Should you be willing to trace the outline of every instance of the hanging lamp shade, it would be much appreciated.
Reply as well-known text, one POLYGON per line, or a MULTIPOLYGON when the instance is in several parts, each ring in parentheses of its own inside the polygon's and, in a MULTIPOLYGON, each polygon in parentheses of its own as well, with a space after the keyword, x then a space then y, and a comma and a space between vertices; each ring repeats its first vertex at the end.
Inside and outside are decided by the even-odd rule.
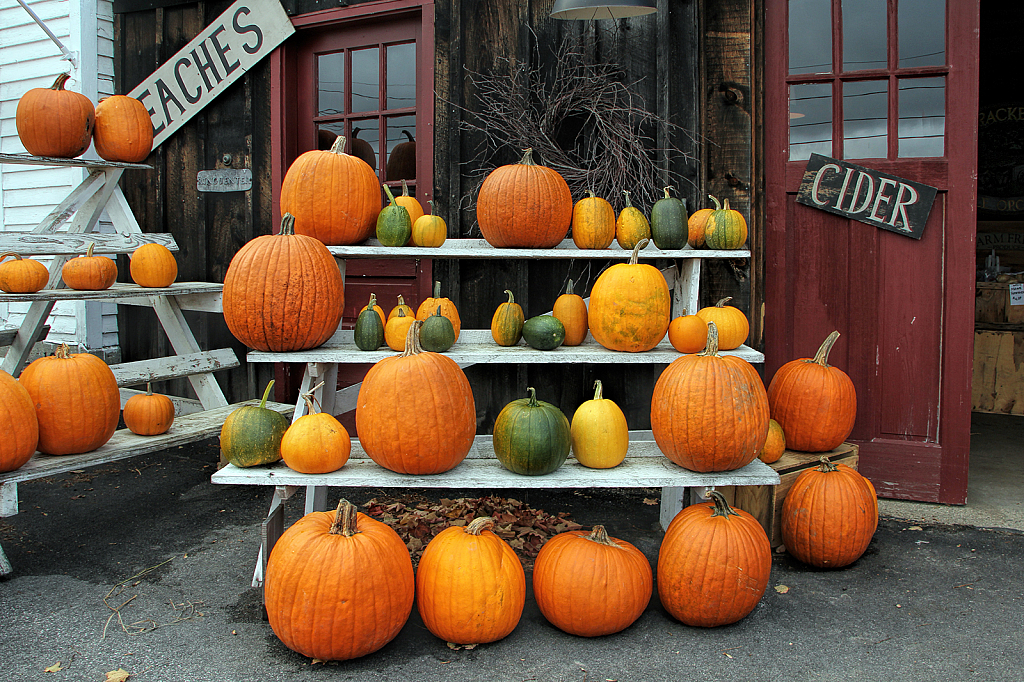
POLYGON ((582 20, 615 19, 638 16, 656 12, 656 0, 556 0, 553 6, 551 14, 552 18, 568 20, 582 20))

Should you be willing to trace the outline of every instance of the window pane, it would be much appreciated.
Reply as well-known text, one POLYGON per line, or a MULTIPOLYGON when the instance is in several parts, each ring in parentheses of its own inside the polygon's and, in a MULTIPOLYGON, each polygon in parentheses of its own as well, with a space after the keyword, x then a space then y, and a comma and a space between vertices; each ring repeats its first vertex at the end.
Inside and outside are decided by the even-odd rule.
POLYGON ((378 119, 352 120, 351 134, 347 151, 351 154, 362 159, 376 172, 378 168, 377 163, 380 136, 378 119))
POLYGON ((944 157, 945 93, 945 79, 941 77, 935 78, 899 79, 899 157, 944 157))
POLYGON ((831 0, 789 0, 789 74, 810 73, 830 73, 832 69, 831 0))
POLYGON ((844 127, 844 159, 862 158, 887 158, 887 81, 846 82, 843 86, 844 127))
POLYGON ((344 113, 344 52, 317 55, 318 116, 339 115, 344 113))
POLYGON ((900 0, 898 14, 899 67, 903 68, 923 66, 945 65, 945 0, 900 0))
POLYGON ((387 108, 391 109, 411 107, 415 106, 416 68, 416 46, 414 42, 400 45, 391 45, 387 47, 386 85, 387 97, 387 108))
POLYGON ((338 136, 343 133, 344 127, 344 121, 337 121, 339 122, 321 124, 317 126, 317 149, 323 151, 330 150, 338 136))
POLYGON ((886 0, 842 0, 844 71, 887 68, 886 40, 887 20, 887 9, 886 0))
POLYGON ((804 84, 790 86, 790 160, 805 160, 810 158, 811 153, 815 153, 832 156, 832 84, 804 84))
POLYGON ((404 179, 413 180, 416 176, 415 115, 390 117, 387 121, 387 134, 386 145, 387 151, 386 180, 391 181, 404 179))
POLYGON ((351 111, 354 113, 370 111, 377 111, 379 107, 379 48, 375 48, 356 50, 351 51, 352 69, 352 92, 351 111))

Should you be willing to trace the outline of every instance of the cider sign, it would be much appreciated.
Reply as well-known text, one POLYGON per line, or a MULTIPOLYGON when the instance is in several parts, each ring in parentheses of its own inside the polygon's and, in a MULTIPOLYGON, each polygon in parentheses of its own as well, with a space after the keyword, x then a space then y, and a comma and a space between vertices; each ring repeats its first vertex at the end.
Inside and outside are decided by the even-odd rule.
POLYGON ((855 220, 916 239, 920 239, 938 189, 886 173, 812 153, 803 176, 796 200, 798 203, 855 220))

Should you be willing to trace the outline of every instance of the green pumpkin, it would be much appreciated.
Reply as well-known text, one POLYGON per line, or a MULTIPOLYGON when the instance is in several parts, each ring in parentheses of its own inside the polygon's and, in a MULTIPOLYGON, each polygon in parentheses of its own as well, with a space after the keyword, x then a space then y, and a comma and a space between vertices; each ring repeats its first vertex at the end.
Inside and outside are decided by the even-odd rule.
POLYGON ((238 408, 229 414, 222 426, 220 437, 220 445, 223 457, 236 467, 249 467, 274 463, 281 459, 280 444, 289 423, 284 415, 264 407, 274 383, 272 379, 268 384, 259 406, 247 405, 238 408))
POLYGON ((664 250, 682 249, 686 246, 688 237, 688 215, 685 201, 671 196, 670 191, 673 187, 664 187, 665 196, 654 204, 651 211, 651 232, 653 241, 658 248, 664 250))
POLYGON ((441 314, 441 306, 438 306, 436 313, 424 320, 419 335, 420 343, 424 350, 435 352, 444 352, 451 348, 455 341, 455 335, 454 328, 450 320, 441 314))
POLYGON ((514 473, 528 475, 544 475, 557 470, 567 459, 570 449, 570 424, 560 409, 552 404, 537 400, 535 389, 531 387, 527 389, 531 397, 510 402, 500 412, 494 424, 492 444, 497 458, 505 468, 514 473))
POLYGON ((561 345, 565 337, 565 328, 562 322, 552 315, 539 315, 525 321, 522 331, 522 336, 528 345, 535 349, 542 350, 553 350, 561 345))
POLYGON ((376 309, 377 304, 375 294, 371 293, 368 306, 358 315, 354 330, 354 340, 356 345, 360 350, 369 351, 376 351, 384 342, 384 326, 376 309))
POLYGON ((410 215, 407 209, 397 203, 393 194, 388 186, 384 185, 384 189, 390 201, 389 205, 385 206, 378 215, 376 225, 376 236, 383 246, 392 247, 404 246, 410 241, 412 224, 410 215))

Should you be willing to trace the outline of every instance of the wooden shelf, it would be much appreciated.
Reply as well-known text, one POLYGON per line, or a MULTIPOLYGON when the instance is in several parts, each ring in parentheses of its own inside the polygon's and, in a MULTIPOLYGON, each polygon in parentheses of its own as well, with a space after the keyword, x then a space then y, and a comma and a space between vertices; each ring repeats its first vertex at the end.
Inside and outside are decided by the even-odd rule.
POLYGON ((101 170, 110 168, 127 169, 152 169, 151 165, 138 163, 116 162, 99 159, 65 158, 33 156, 28 154, 20 154, 0 153, 0 163, 8 163, 24 165, 62 166, 69 167, 82 167, 101 170))
MULTIPOLYGON (((364 244, 349 246, 331 246, 327 249, 338 258, 423 258, 480 259, 628 259, 631 253, 614 243, 607 249, 579 249, 571 239, 564 240, 558 245, 549 249, 496 248, 483 239, 447 239, 440 247, 384 247, 375 239, 370 239, 364 244)), ((750 258, 750 250, 712 250, 687 248, 676 250, 659 250, 652 243, 639 252, 639 257, 645 260, 661 258, 672 259, 682 258, 695 259, 750 258)))
POLYGON ((115 302, 143 299, 156 296, 179 296, 203 294, 220 294, 224 285, 218 283, 198 282, 176 282, 168 287, 148 288, 131 283, 116 283, 108 289, 97 291, 88 291, 68 289, 45 289, 35 293, 19 294, 0 293, 0 302, 15 302, 91 300, 111 300, 115 302))

